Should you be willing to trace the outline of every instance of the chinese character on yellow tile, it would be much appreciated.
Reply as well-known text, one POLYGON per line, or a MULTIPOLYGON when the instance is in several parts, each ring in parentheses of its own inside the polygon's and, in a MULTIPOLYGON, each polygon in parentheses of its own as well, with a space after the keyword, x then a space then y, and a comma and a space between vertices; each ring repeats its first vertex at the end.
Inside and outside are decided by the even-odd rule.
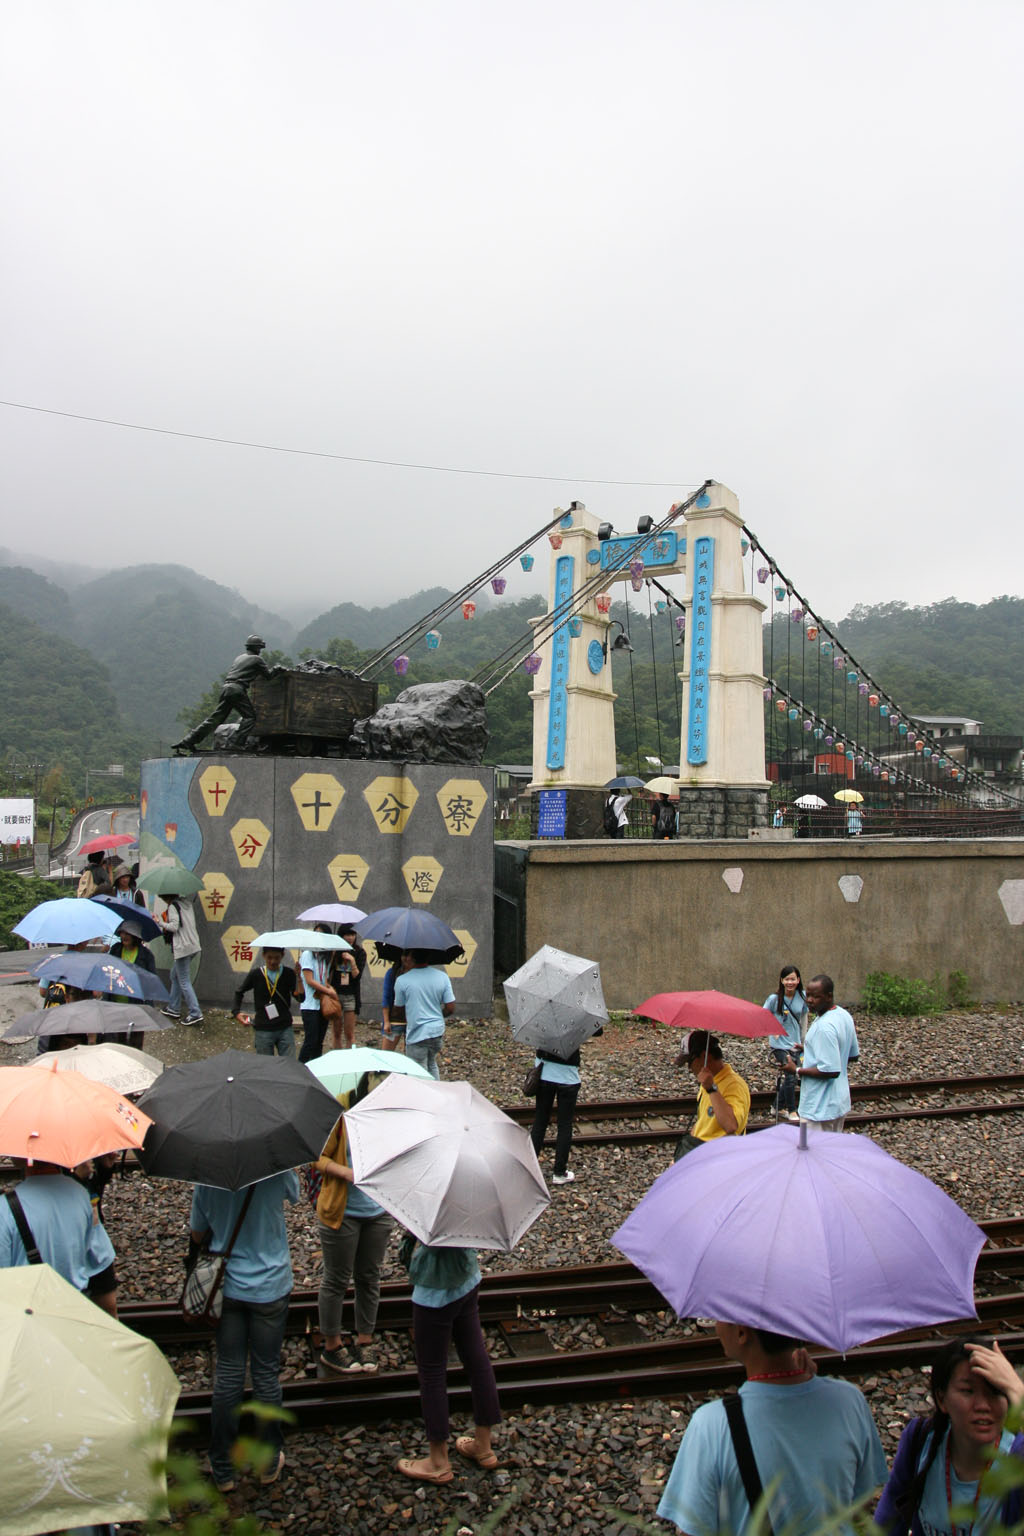
POLYGON ((291 793, 299 815, 306 830, 323 832, 328 830, 344 795, 344 788, 331 773, 303 773, 291 786, 291 793))
POLYGON ((430 855, 419 855, 409 858, 402 867, 402 872, 413 903, 424 904, 429 903, 436 891, 443 873, 443 866, 430 855))
POLYGON ((375 980, 383 980, 391 966, 393 962, 385 958, 378 957, 376 946, 370 945, 368 950, 367 968, 375 980))
POLYGON ((378 828, 382 833, 400 833, 404 830, 418 798, 418 792, 413 784, 403 776, 377 776, 363 793, 378 828))
POLYGON ((223 921, 234 890, 233 882, 224 874, 219 872, 211 872, 203 875, 204 883, 203 889, 198 893, 198 899, 204 911, 207 921, 219 923, 223 921))
POLYGON ((231 839, 241 868, 251 869, 258 867, 261 861, 270 837, 270 830, 257 818, 242 818, 231 828, 231 839))
POLYGON ((476 942, 467 930, 454 930, 458 940, 463 947, 464 952, 462 956, 445 967, 448 974, 454 979, 466 975, 478 947, 476 942))
POLYGON ((221 765, 208 765, 199 777, 199 785, 208 814, 212 817, 219 817, 224 815, 236 784, 236 778, 229 769, 221 765))
POLYGON ((437 799, 445 825, 451 836, 470 836, 487 802, 487 793, 480 781, 465 779, 449 779, 437 793, 437 799))
POLYGON ((255 953, 252 947, 252 942, 257 936, 256 930, 249 925, 233 925, 224 931, 221 942, 229 964, 235 972, 246 973, 254 963, 255 953))
POLYGON ((369 870, 367 862, 357 854, 338 854, 327 866, 327 871, 330 876, 338 901, 351 904, 358 897, 369 870))

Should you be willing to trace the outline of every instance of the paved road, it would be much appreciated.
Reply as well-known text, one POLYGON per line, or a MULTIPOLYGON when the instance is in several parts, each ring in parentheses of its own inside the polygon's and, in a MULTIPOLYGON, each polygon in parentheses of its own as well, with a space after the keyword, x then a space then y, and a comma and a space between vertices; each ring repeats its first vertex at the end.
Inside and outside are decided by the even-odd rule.
MULTIPOLYGON (((102 807, 89 812, 82 816, 75 825, 70 843, 60 859, 54 859, 51 864, 50 875, 56 877, 66 874, 73 865, 81 862, 80 847, 85 843, 96 837, 112 834, 126 834, 132 836, 137 843, 139 832, 139 808, 102 807)), ((137 857, 138 849, 124 844, 123 852, 130 855, 129 863, 137 857)))

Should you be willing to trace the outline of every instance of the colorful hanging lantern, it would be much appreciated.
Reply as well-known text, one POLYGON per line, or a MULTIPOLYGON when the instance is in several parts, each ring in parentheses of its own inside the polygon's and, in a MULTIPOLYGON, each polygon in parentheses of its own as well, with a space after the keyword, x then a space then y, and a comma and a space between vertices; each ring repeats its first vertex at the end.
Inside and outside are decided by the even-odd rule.
POLYGON ((770 574, 769 567, 763 566, 757 569, 757 579, 760 584, 764 584, 767 580, 770 574))
POLYGON ((685 630, 685 614, 676 614, 674 618, 675 627, 680 634, 685 630))
POLYGON ((776 704, 777 710, 781 713, 785 713, 787 709, 787 705, 785 699, 780 698, 776 704))
POLYGON ((805 719, 803 725, 804 723, 804 730, 807 732, 811 732, 813 727, 813 722, 809 719, 805 719))
POLYGON ((659 614, 663 614, 667 608, 667 602, 662 599, 660 600, 656 600, 655 607, 659 614))
POLYGON ((550 544, 553 550, 557 550, 561 548, 563 541, 563 536, 559 533, 552 533, 548 535, 550 544))
POLYGON ((776 585, 774 589, 774 595, 777 602, 783 602, 787 594, 786 586, 776 585))
POLYGON ((807 640, 812 642, 817 638, 819 631, 817 626, 811 623, 807 628, 806 632, 807 640))
POLYGON ((568 620, 568 628, 570 635, 574 638, 580 637, 582 630, 582 618, 575 616, 568 620))
POLYGON ((872 772, 875 777, 879 776, 881 772, 880 766, 876 764, 872 766, 872 772))
POLYGON ((539 671, 542 664, 542 657, 537 653, 531 653, 525 657, 522 664, 525 671, 528 675, 534 675, 539 671))
POLYGON ((932 754, 932 749, 926 745, 923 749, 923 753, 922 754, 925 759, 931 758, 932 754))
POLYGON ((836 671, 841 670, 845 665, 845 659, 841 654, 837 654, 834 658, 833 666, 836 671))
POLYGON ((868 692, 868 684, 865 682, 861 682, 858 686, 858 691, 861 696, 867 696, 868 692))
POLYGON ((805 611, 801 606, 796 606, 791 609, 790 616, 792 622, 797 623, 802 623, 805 611))
POLYGON ((425 637, 427 647, 432 650, 437 649, 441 641, 441 635, 439 631, 435 630, 430 630, 425 637))
POLYGON ((833 745, 834 741, 834 737, 830 734, 826 734, 825 738, 825 744, 829 746, 833 745))
POLYGON ((884 769, 881 772, 881 778, 883 782, 889 782, 890 778, 890 774, 888 770, 884 769))
POLYGON ((789 720, 794 722, 799 719, 799 710, 795 708, 790 708, 788 711, 788 716, 789 720))
POLYGON ((741 555, 744 556, 748 553, 750 547, 750 543, 745 537, 741 537, 740 543, 741 555))
POLYGON ((851 751, 848 750, 845 755, 847 761, 851 762, 851 763, 855 761, 855 754, 851 751))
POLYGON ((922 752, 925 744, 922 739, 916 739, 914 743, 914 748, 915 752, 922 752))
POLYGON ((833 646, 833 642, 827 638, 821 641, 820 648, 821 654, 826 657, 832 654, 833 646))
POLYGON ((631 585, 634 591, 640 591, 643 585, 644 561, 639 558, 632 559, 629 565, 631 585))
POLYGON ((393 666, 396 674, 403 675, 408 672, 409 664, 409 657, 406 655, 400 655, 393 660, 393 666))
POLYGON ((909 728, 905 722, 900 721, 898 724, 898 731, 901 736, 907 736, 909 728))
POLYGON ((491 585, 494 592, 498 595, 503 594, 506 588, 507 583, 507 579, 500 576, 491 579, 491 585))
POLYGON ((769 686, 763 687, 763 697, 766 701, 770 701, 773 696, 773 689, 769 686))
POLYGON ((869 706, 873 708, 878 707, 879 701, 879 696, 873 693, 868 695, 869 706))
POLYGON ((881 703, 879 711, 882 718, 888 718, 890 713, 889 705, 885 703, 881 703))
POLYGON ((612 599, 609 593, 605 592, 597 595, 596 600, 596 604, 598 611, 602 614, 607 614, 610 610, 612 599))
POLYGON ((476 611, 476 603, 471 600, 462 603, 462 612, 464 620, 471 620, 476 611))
POLYGON ((520 562, 521 566, 524 571, 530 571, 534 564, 535 557, 531 554, 525 554, 520 557, 520 562))
POLYGON ((634 592, 638 592, 642 591, 644 584, 644 579, 642 575, 631 575, 630 580, 631 587, 634 592))
POLYGON ((824 731, 822 727, 818 726, 814 728, 813 734, 815 739, 821 741, 824 737, 824 731))
POLYGON ((854 670, 847 671, 847 682, 851 684, 858 682, 858 673, 854 670))

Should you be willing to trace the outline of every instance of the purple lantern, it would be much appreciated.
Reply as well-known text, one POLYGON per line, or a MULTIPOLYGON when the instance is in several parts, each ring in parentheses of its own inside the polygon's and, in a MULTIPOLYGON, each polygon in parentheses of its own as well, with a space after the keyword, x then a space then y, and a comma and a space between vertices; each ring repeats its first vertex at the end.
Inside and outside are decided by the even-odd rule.
POLYGON ((534 556, 530 554, 525 554, 520 557, 520 563, 524 571, 530 571, 534 564, 534 556))
POLYGON ((867 683, 862 681, 858 686, 858 691, 861 696, 867 696, 869 689, 867 683))
POLYGON ((403 675, 407 673, 409 666, 409 657, 403 654, 395 658, 393 664, 396 674, 403 675))
POLYGON ((505 590, 507 583, 506 578, 499 576, 492 578, 491 583, 492 589, 497 595, 501 595, 505 590))
POLYGON ((535 675, 540 669, 542 662, 542 657, 537 653, 531 653, 524 658, 522 665, 528 675, 535 675))
POLYGON ((832 745, 834 741, 834 736, 830 734, 826 734, 825 739, 825 745, 832 745))
POLYGON ((760 584, 764 584, 767 580, 770 574, 769 567, 763 566, 757 570, 757 579, 760 584))
POLYGON ((682 633, 685 627, 685 614, 677 614, 674 619, 675 626, 678 632, 682 633))
POLYGON ((766 686, 763 690, 763 697, 766 701, 770 701, 773 696, 773 692, 772 688, 766 686))
POLYGON ((813 728, 813 721, 810 719, 805 719, 804 723, 804 727, 805 731, 810 732, 813 728))
POLYGON ((834 669, 838 671, 843 669, 845 665, 845 659, 841 654, 837 654, 834 658, 833 663, 834 669))
POLYGON ((791 609, 790 614, 791 621, 795 623, 802 623, 804 616, 804 610, 801 606, 796 606, 791 609))
POLYGON ((630 580, 630 585, 635 592, 642 591, 644 584, 644 579, 642 575, 631 575, 630 580))
POLYGON ((630 561, 629 567, 631 578, 642 577, 644 570, 644 561, 638 557, 630 561))

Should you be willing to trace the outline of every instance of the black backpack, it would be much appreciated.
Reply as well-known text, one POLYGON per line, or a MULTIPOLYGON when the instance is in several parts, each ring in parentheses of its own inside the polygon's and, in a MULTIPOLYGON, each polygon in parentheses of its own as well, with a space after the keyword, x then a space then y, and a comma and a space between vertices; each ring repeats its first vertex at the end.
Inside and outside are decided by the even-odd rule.
POLYGON ((603 814, 603 826, 605 833, 610 836, 614 836, 618 829, 618 817, 614 806, 613 801, 610 797, 604 805, 603 814))

